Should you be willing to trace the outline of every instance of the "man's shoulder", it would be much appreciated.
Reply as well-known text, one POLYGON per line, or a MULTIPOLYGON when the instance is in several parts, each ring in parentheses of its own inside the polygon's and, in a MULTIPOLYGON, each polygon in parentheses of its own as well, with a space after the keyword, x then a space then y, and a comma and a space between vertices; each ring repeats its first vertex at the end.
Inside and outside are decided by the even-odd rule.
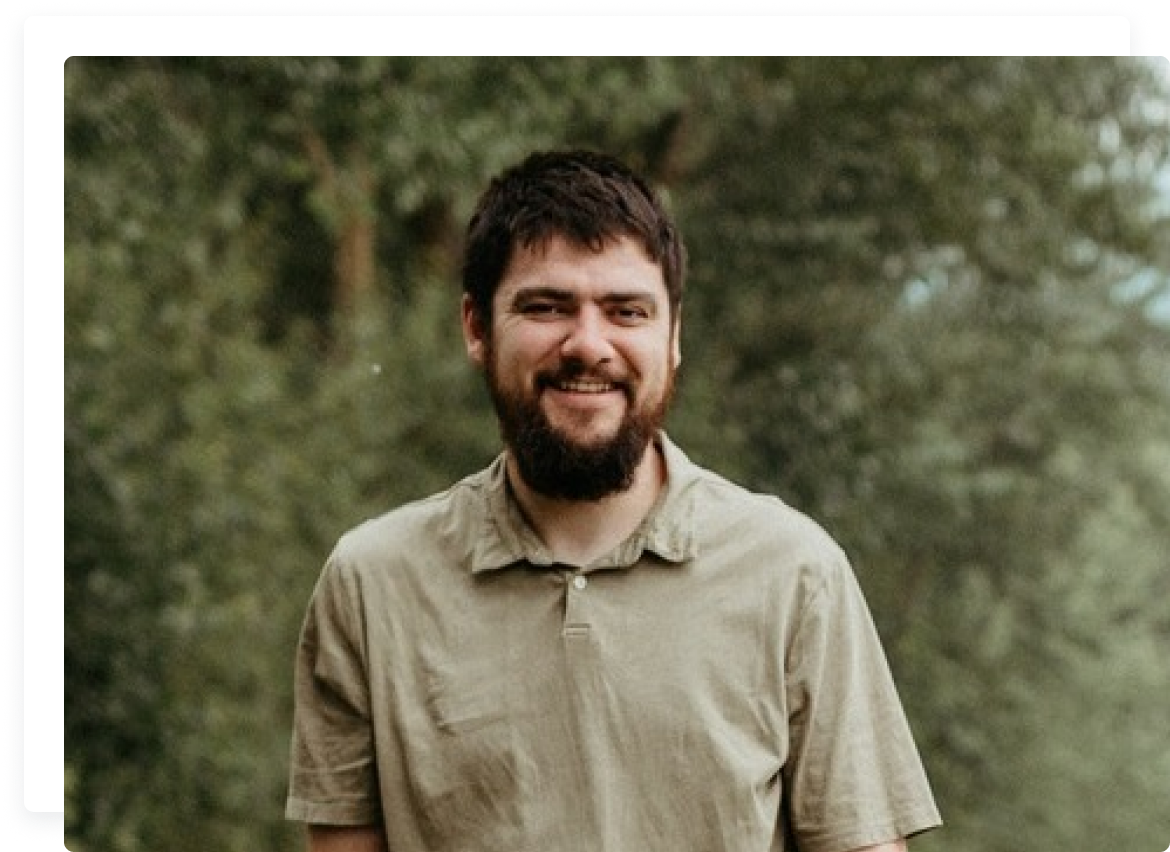
POLYGON ((818 562, 838 562, 845 558, 839 544, 817 520, 775 494, 743 485, 707 468, 694 465, 691 485, 696 525, 722 542, 738 542, 784 553, 791 558, 812 560, 818 562))
POLYGON ((489 470, 485 469, 467 476, 441 491, 401 504, 356 525, 341 536, 334 550, 333 558, 353 562, 385 561, 400 555, 419 554, 426 551, 457 551, 461 549, 459 542, 473 535, 475 527, 483 521, 484 511, 483 491, 489 486, 489 470))

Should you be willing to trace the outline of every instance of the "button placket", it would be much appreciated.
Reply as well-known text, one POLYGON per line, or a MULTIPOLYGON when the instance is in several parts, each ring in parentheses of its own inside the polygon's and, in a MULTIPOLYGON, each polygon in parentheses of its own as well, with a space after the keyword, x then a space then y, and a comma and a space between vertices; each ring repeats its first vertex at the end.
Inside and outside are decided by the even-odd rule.
POLYGON ((587 591, 589 584, 588 578, 580 574, 575 574, 567 578, 564 624, 563 629, 563 634, 566 639, 588 639, 591 627, 588 617, 588 606, 587 591))

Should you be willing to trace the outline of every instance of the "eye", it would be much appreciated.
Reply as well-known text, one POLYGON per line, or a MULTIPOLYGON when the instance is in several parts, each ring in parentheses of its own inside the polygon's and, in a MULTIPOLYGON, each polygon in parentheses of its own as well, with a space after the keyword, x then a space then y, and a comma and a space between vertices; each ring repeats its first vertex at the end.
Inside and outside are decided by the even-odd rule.
POLYGON ((539 319, 544 318, 556 318, 565 315, 567 311, 564 305, 558 302, 542 300, 536 300, 523 303, 520 307, 521 314, 527 317, 539 319))
POLYGON ((649 310, 646 306, 636 303, 623 303, 612 308, 610 312, 611 317, 618 323, 626 325, 635 325, 645 322, 650 319, 651 314, 649 310))

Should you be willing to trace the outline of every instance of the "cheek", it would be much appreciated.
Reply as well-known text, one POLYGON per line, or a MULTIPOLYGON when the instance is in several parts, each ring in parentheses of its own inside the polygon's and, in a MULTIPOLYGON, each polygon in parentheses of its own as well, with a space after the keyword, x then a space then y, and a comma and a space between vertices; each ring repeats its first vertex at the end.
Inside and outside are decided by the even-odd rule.
POLYGON ((647 365, 646 373, 662 380, 671 375, 676 370, 679 360, 677 348, 672 340, 662 345, 656 346, 643 353, 641 363, 647 365))
POLYGON ((531 347, 515 340, 509 340, 506 344, 489 346, 486 350, 485 357, 496 382, 511 388, 527 388, 534 383, 534 375, 547 365, 531 347))

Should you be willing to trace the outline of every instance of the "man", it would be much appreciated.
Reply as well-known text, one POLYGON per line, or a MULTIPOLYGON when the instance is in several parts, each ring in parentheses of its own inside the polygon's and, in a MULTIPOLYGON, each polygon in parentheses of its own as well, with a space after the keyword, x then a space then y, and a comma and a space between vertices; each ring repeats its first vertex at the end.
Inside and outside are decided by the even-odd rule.
POLYGON ((535 154, 491 183, 469 225, 461 321, 469 357, 484 371, 501 427, 505 452, 490 466, 446 491, 366 523, 342 538, 322 573, 308 610, 297 659, 289 818, 307 822, 311 852, 668 852, 833 852, 905 849, 904 838, 940 822, 864 601, 844 555, 819 527, 773 497, 752 494, 691 463, 662 431, 677 368, 685 251, 674 226, 645 182, 616 160, 585 152, 535 154))

